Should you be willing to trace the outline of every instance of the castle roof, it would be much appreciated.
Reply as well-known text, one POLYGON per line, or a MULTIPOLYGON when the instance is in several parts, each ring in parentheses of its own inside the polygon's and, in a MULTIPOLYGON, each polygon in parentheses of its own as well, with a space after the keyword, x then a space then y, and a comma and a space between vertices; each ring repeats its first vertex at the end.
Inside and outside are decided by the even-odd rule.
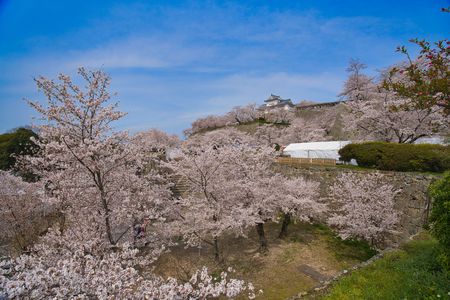
POLYGON ((289 99, 283 99, 279 96, 277 95, 271 94, 269 98, 265 100, 263 101, 265 102, 278 101, 282 101, 291 100, 289 99))

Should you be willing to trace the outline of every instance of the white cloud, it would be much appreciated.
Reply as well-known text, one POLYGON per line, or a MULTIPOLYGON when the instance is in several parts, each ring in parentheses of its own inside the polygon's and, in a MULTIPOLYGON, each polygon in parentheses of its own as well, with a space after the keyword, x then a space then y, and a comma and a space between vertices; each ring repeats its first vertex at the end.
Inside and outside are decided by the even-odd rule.
POLYGON ((44 75, 53 78, 60 72, 74 74, 77 67, 103 68, 112 74, 112 90, 118 92, 122 109, 131 113, 120 125, 132 129, 151 127, 159 127, 178 133, 195 119, 208 114, 223 113, 234 106, 254 102, 261 103, 271 92, 298 101, 302 99, 321 101, 333 101, 340 90, 345 76, 343 71, 349 57, 359 57, 369 64, 371 60, 377 63, 374 68, 386 66, 395 55, 393 51, 396 42, 389 34, 389 30, 404 24, 373 18, 360 17, 344 18, 325 18, 312 12, 273 12, 262 9, 246 15, 245 8, 235 6, 199 8, 192 10, 169 9, 151 10, 145 4, 117 7, 103 19, 96 20, 75 32, 59 37, 56 44, 65 46, 45 47, 38 45, 27 52, 0 61, 0 79, 8 83, 1 86, 0 96, 8 95, 9 99, 15 95, 19 98, 30 96, 33 76, 44 75), (376 29, 381 27, 387 35, 380 37, 376 29), (89 34, 89 43, 84 43, 84 37, 89 34), (119 28, 119 34, 111 33, 115 28, 119 28))

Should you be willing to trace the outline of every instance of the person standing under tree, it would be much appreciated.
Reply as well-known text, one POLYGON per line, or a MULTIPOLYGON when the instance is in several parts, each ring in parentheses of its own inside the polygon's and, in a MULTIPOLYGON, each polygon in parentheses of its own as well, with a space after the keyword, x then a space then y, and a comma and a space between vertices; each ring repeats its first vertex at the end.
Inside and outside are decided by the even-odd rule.
POLYGON ((147 218, 148 217, 144 218, 142 223, 140 223, 136 221, 135 225, 133 226, 134 234, 134 243, 136 243, 136 240, 142 239, 145 235, 146 227, 148 223, 149 219, 147 218))

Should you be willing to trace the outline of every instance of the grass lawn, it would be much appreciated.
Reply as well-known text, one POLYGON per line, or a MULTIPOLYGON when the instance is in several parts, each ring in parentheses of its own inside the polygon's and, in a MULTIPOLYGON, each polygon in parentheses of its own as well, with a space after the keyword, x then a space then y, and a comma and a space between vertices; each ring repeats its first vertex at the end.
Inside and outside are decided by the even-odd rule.
POLYGON ((436 248, 437 242, 430 237, 428 233, 423 233, 414 240, 407 243, 399 249, 388 253, 382 258, 371 265, 356 271, 338 281, 331 289, 328 295, 325 296, 321 299, 439 299, 450 299, 450 274, 445 274, 436 259, 436 248))
POLYGON ((258 252, 257 236, 253 229, 247 238, 237 238, 233 236, 223 237, 220 242, 225 261, 222 265, 215 265, 211 248, 206 245, 201 249, 193 248, 186 249, 182 246, 172 248, 170 252, 162 256, 157 262, 155 272, 161 275, 174 277, 180 280, 188 280, 193 271, 205 265, 214 275, 230 266, 237 271, 229 276, 252 282, 257 290, 262 289, 263 293, 256 299, 286 299, 296 295, 301 292, 310 290, 319 284, 321 280, 330 278, 339 272, 373 256, 375 252, 364 243, 343 241, 338 238, 325 226, 299 223, 290 225, 288 238, 280 241, 277 237, 281 224, 272 223, 265 226, 266 233, 269 243, 269 253, 262 255, 258 252))

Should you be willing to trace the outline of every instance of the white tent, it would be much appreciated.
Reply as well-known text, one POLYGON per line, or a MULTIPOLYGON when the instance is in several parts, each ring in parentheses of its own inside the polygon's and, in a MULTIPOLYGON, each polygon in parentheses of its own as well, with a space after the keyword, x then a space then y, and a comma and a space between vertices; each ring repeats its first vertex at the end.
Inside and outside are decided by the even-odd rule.
POLYGON ((445 138, 442 136, 434 135, 436 136, 427 137, 423 137, 418 139, 413 143, 416 144, 436 144, 445 145, 445 138))
POLYGON ((283 154, 298 158, 323 158, 339 160, 339 156, 338 151, 346 145, 351 143, 351 141, 328 141, 326 142, 318 142, 300 143, 296 143, 290 144, 283 150, 283 154))

